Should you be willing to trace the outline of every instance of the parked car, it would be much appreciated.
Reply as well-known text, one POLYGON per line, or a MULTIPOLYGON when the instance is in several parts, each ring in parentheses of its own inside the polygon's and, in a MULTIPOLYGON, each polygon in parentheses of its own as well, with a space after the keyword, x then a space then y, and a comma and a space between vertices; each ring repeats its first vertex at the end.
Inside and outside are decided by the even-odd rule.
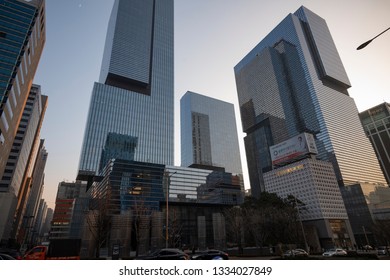
POLYGON ((229 255, 225 252, 218 250, 205 250, 207 251, 203 251, 195 252, 195 253, 191 255, 191 260, 227 260, 229 259, 229 255))
POLYGON ((365 250, 373 250, 373 247, 369 245, 364 245, 363 248, 365 250))
POLYGON ((0 253, 9 255, 10 256, 17 260, 21 260, 22 259, 22 255, 17 250, 13 249, 0 249, 0 253))
POLYGON ((156 251, 149 255, 141 256, 135 259, 142 260, 187 260, 189 259, 189 255, 188 255, 181 250, 172 248, 167 248, 165 249, 161 249, 156 251))
POLYGON ((377 254, 380 255, 385 255, 389 254, 390 250, 390 247, 384 246, 378 246, 377 250, 377 254))
POLYGON ((344 249, 338 248, 334 248, 332 249, 331 249, 327 251, 322 254, 325 257, 342 256, 346 256, 347 254, 347 253, 344 249))
POLYGON ((289 250, 284 253, 283 256, 285 257, 302 256, 308 256, 308 254, 305 250, 301 249, 292 249, 294 250, 289 250))
POLYGON ((16 259, 9 255, 8 254, 0 253, 0 260, 16 260, 16 259))

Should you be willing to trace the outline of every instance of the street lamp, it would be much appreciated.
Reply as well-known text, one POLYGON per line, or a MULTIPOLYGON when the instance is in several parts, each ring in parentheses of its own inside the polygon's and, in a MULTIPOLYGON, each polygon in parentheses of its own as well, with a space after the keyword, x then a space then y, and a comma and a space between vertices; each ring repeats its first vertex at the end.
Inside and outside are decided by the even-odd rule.
POLYGON ((373 40, 381 35, 390 29, 390 27, 388 28, 382 32, 366 42, 362 44, 358 47, 357 46, 357 50, 360 50, 364 48, 373 41, 373 40))
MULTIPOLYGON (((176 171, 171 174, 167 176, 168 178, 166 194, 166 221, 165 236, 166 242, 165 247, 168 248, 168 236, 169 238, 168 231, 168 225, 169 219, 168 204, 169 194, 170 180, 173 175, 177 173, 176 171)), ((168 172, 167 174, 169 174, 168 172)))

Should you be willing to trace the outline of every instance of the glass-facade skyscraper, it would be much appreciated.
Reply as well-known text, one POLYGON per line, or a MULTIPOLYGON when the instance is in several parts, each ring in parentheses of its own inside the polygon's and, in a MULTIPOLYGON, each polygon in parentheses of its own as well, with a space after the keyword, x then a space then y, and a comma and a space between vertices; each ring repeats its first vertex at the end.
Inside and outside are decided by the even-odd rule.
POLYGON ((183 95, 180 102, 181 108, 181 166, 187 167, 196 165, 201 166, 209 166, 222 167, 227 172, 238 174, 242 174, 242 171, 237 132, 234 109, 234 105, 230 103, 189 91, 183 95))
POLYGON ((371 108, 360 113, 359 114, 362 124, 366 134, 369 138, 376 152, 384 174, 389 185, 390 185, 390 103, 385 102, 371 108))
POLYGON ((290 14, 239 62, 234 68, 243 129, 246 134, 245 143, 252 194, 258 196, 264 189, 263 173, 273 170, 269 147, 304 132, 314 134, 318 151, 317 159, 332 162, 339 186, 346 186, 366 182, 374 184, 385 184, 386 182, 373 149, 362 128, 355 103, 348 93, 350 83, 325 20, 302 6, 294 14, 290 14))
POLYGON ((174 127, 173 46, 173 21, 174 17, 173 0, 146 0, 142 1, 132 0, 116 0, 109 21, 101 71, 100 81, 94 84, 79 165, 79 172, 84 171, 97 173, 101 162, 102 151, 106 144, 108 134, 113 133, 131 138, 134 152, 134 160, 159 164, 173 164, 174 158, 174 127))

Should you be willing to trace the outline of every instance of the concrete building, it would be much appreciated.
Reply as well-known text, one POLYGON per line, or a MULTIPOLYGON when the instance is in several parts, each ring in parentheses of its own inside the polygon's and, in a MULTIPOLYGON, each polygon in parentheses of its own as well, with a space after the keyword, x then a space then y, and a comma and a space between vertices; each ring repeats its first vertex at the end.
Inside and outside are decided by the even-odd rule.
POLYGON ((264 174, 265 190, 270 193, 276 193, 280 198, 285 198, 289 195, 293 195, 298 200, 302 202, 303 206, 298 209, 300 218, 303 223, 307 240, 312 252, 321 252, 323 248, 346 247, 352 248, 355 244, 355 240, 338 183, 331 163, 310 158, 306 158, 273 170, 264 174))
POLYGON ((1 217, 0 222, 0 232, 1 240, 17 240, 21 226, 26 223, 25 217, 26 206, 34 179, 33 176, 34 170, 38 170, 39 166, 36 166, 38 153, 40 150, 40 131, 47 105, 47 96, 42 95, 40 86, 33 84, 22 112, 22 116, 18 125, 15 138, 10 153, 6 162, 4 172, 0 179, 0 195, 2 211, 0 213, 1 217))
POLYGON ((25 1, 23 0, 3 0, 1 4, 2 18, 2 23, 0 26, 0 131, 0 179, 5 171, 7 161, 13 148, 14 140, 22 118, 23 110, 29 96, 32 84, 45 42, 45 34, 46 30, 45 21, 45 0, 39 0, 25 1))
POLYGON ((42 213, 41 204, 42 196, 44 189, 44 172, 46 165, 48 154, 44 146, 44 140, 41 139, 32 175, 31 185, 25 212, 23 217, 33 217, 30 219, 22 219, 22 229, 18 236, 18 240, 21 241, 26 240, 26 237, 33 233, 35 237, 38 237, 42 221, 42 213))
POLYGON ((81 238, 81 236, 84 224, 84 218, 89 206, 89 198, 86 191, 86 183, 79 181, 74 182, 60 182, 58 186, 54 212, 52 217, 50 234, 49 239, 73 238, 81 238))

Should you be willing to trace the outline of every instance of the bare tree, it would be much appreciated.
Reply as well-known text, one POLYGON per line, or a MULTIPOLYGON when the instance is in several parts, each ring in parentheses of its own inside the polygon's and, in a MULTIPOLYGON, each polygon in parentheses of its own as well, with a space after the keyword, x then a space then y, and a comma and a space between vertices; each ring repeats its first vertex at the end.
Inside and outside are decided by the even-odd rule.
POLYGON ((244 222, 246 230, 251 236, 253 239, 256 247, 262 247, 270 235, 270 231, 268 229, 269 220, 271 216, 267 209, 262 210, 254 208, 246 208, 242 210, 245 212, 244 218, 244 222))
POLYGON ((235 206, 224 211, 223 215, 225 216, 227 233, 230 235, 233 240, 237 245, 239 254, 242 255, 243 253, 243 244, 244 220, 243 211, 241 207, 239 206, 235 206))
POLYGON ((136 239, 136 256, 138 256, 140 252, 143 253, 146 251, 146 248, 141 249, 140 245, 145 243, 149 237, 148 233, 150 230, 150 219, 152 211, 151 208, 146 205, 145 200, 141 198, 133 200, 133 204, 131 208, 133 213, 133 227, 136 239))
POLYGON ((169 218, 168 233, 169 231, 168 238, 168 242, 169 246, 175 248, 181 248, 182 230, 183 226, 177 214, 177 213, 176 209, 173 209, 169 214, 169 218))
POLYGON ((98 258, 100 257, 100 249, 107 240, 108 240, 110 231, 111 220, 111 216, 109 213, 108 204, 105 199, 93 199, 91 202, 91 208, 86 216, 86 220, 89 232, 92 236, 92 239, 94 243, 95 253, 95 257, 98 258))

